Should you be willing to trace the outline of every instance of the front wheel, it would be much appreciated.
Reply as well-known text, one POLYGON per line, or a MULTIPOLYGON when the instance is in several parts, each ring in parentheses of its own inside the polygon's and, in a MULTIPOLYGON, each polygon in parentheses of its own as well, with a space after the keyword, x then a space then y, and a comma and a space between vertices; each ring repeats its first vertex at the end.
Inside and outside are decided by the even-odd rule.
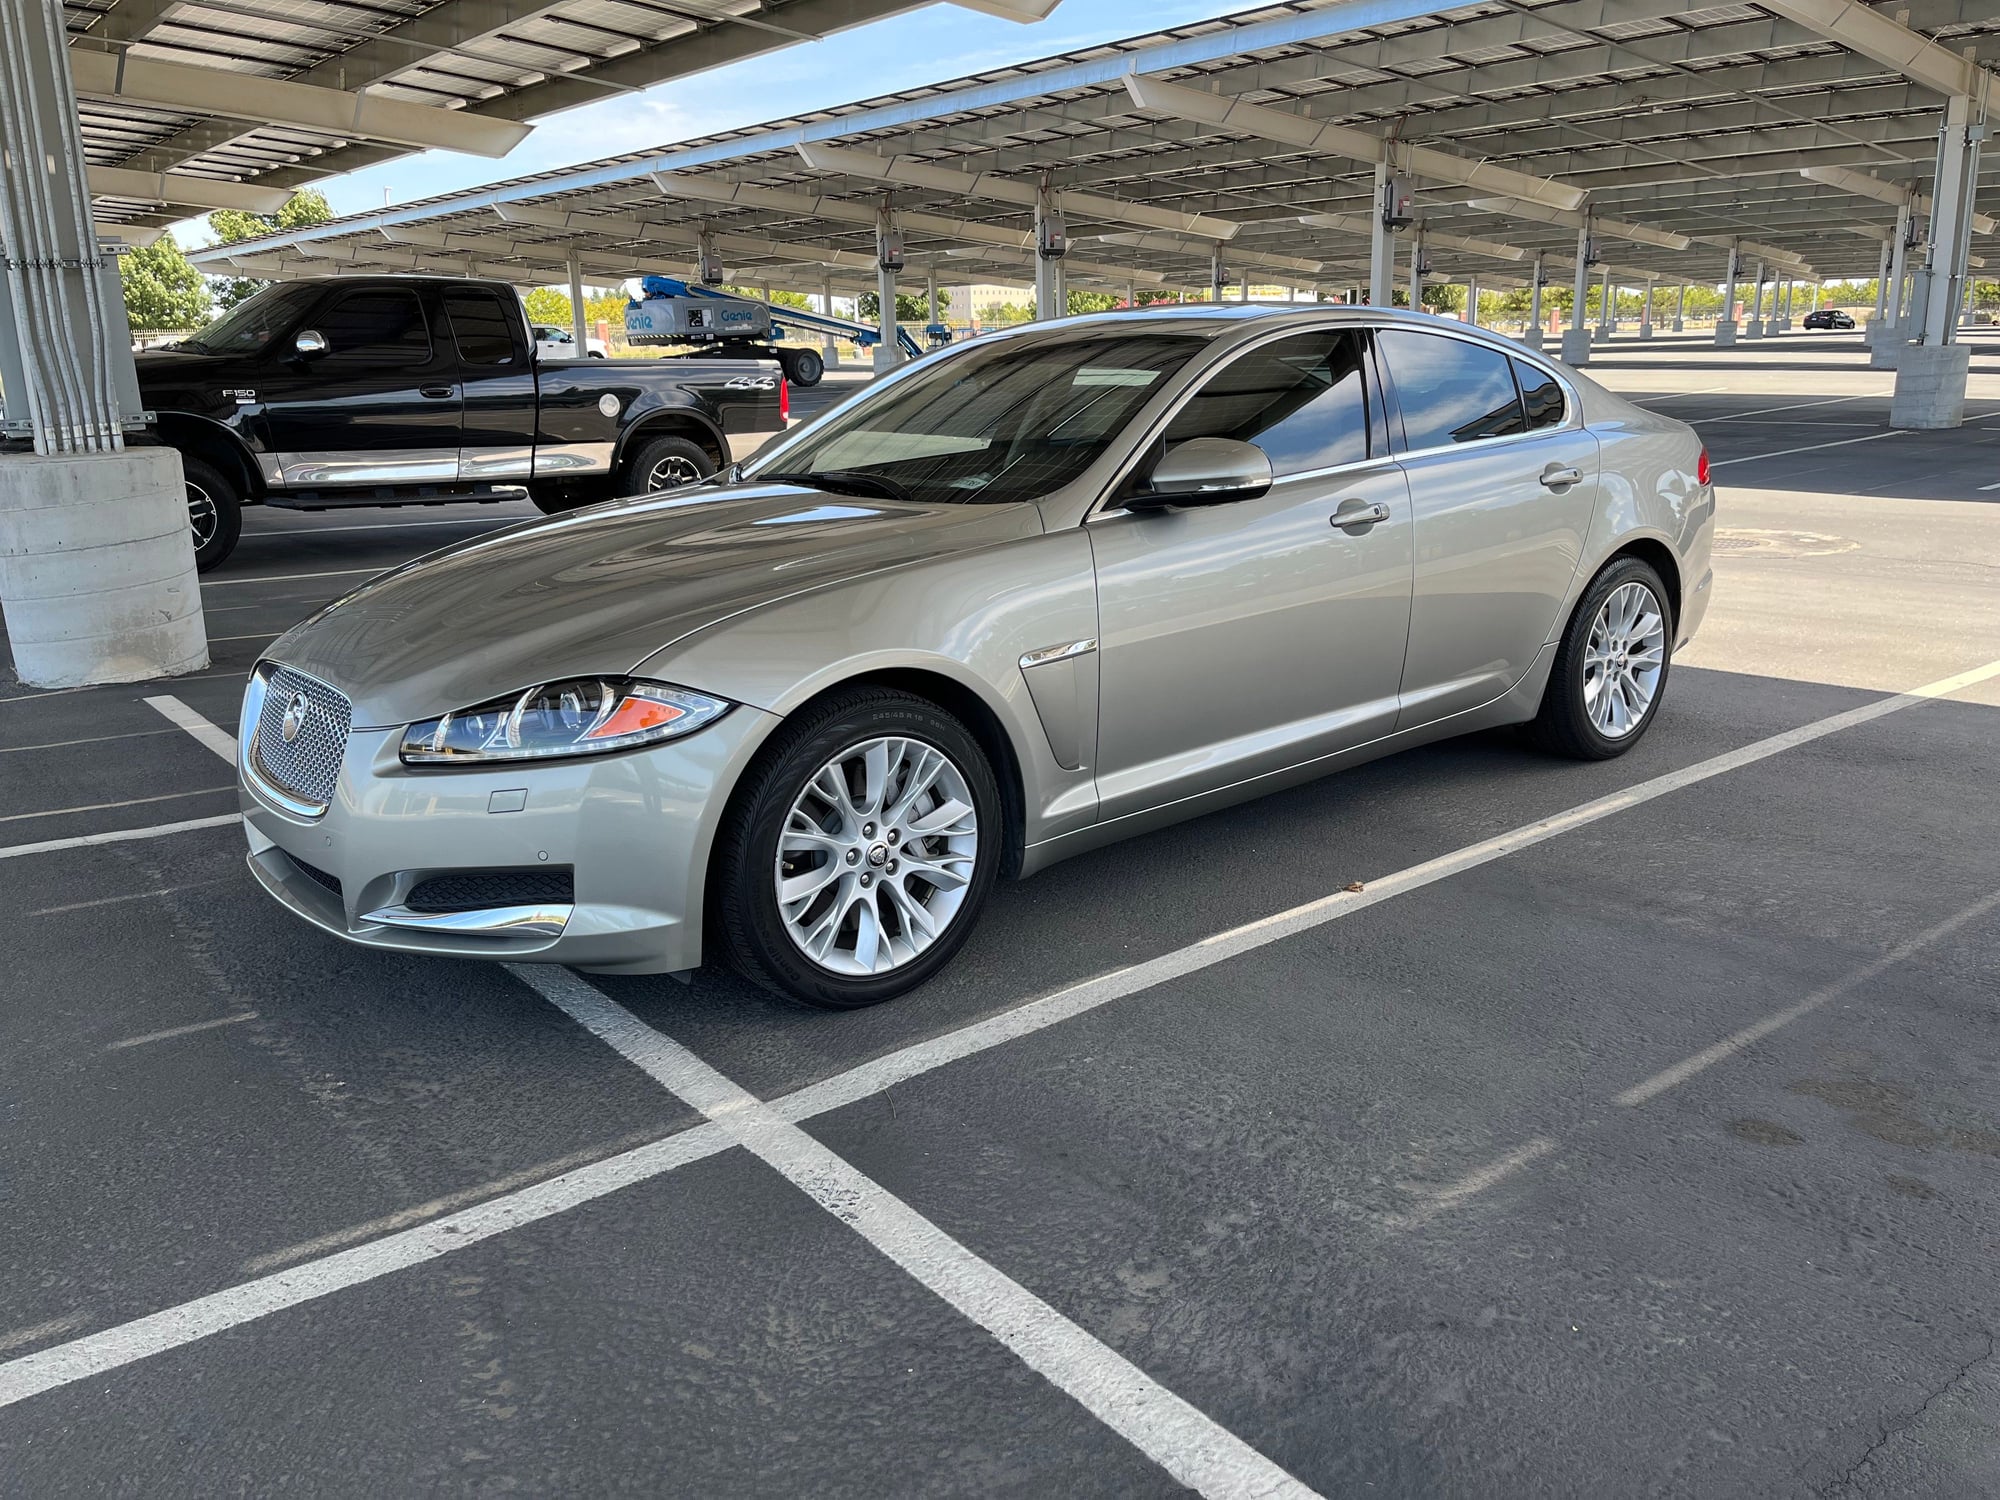
POLYGON ((632 456, 627 470, 633 492, 652 492, 670 489, 697 482, 714 471, 714 462, 699 445, 687 438, 675 436, 661 436, 642 441, 632 456))
POLYGON ((890 689, 863 689, 828 700, 786 725, 744 778, 719 837, 711 899, 714 932, 733 964, 758 983, 820 1008, 852 1009, 887 1001, 926 981, 943 967, 966 940, 995 877, 1003 837, 1000 790, 980 744, 957 718, 925 699, 890 689))
POLYGON ((182 460, 191 537, 198 572, 208 572, 221 565, 232 553, 241 535, 241 499, 235 486, 221 472, 204 461, 184 454, 182 460))
POLYGON ((1593 580, 1574 613, 1560 643, 1538 715, 1529 727, 1530 736, 1546 749, 1579 759, 1600 760, 1622 755, 1636 743, 1655 718, 1666 687, 1672 648, 1672 612, 1664 586, 1654 568, 1634 556, 1618 557, 1593 580))

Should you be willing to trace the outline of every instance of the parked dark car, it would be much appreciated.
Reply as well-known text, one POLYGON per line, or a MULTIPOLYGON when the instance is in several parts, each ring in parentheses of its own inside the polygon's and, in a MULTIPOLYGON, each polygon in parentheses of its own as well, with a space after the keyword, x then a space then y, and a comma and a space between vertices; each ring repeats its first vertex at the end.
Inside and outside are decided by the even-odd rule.
POLYGON ((507 284, 442 277, 307 278, 273 285, 175 347, 137 356, 140 386, 159 440, 182 453, 198 567, 219 566, 237 544, 243 505, 261 503, 304 509, 519 499, 524 491, 545 511, 554 512, 613 495, 662 489, 704 478, 730 460, 732 435, 782 431, 787 394, 781 377, 762 362, 741 360, 618 361, 537 359, 520 298, 507 284))
POLYGON ((1846 312, 1836 309, 1825 308, 1815 310, 1807 314, 1803 321, 1803 327, 1808 330, 1851 330, 1856 326, 1854 318, 1846 312))

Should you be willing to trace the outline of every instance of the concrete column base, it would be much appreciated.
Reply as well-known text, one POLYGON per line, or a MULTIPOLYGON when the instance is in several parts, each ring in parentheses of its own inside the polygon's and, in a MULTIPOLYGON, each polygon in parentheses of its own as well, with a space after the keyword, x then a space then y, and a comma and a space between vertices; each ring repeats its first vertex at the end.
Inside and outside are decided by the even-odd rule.
POLYGON ((1792 330, 1793 326, 1793 320, 1789 317, 1784 317, 1779 320, 1779 331, 1784 332, 1788 332, 1792 330))
POLYGON ((1782 331, 1781 321, 1775 318, 1765 319, 1764 328, 1765 336, 1774 336, 1782 331))
POLYGON ((1717 347, 1732 347, 1738 342, 1739 332, 1738 325, 1732 321, 1719 321, 1714 327, 1714 342, 1717 347))
POLYGON ((1906 345, 1900 351, 1889 422, 1892 429, 1955 429, 1962 425, 1971 350, 1970 345, 1958 343, 1942 345, 1906 345))
POLYGON ((1671 332, 1678 334, 1685 331, 1684 319, 1676 318, 1671 322, 1671 332))
POLYGON ((1649 323, 1641 323, 1638 332, 1638 337, 1642 340, 1651 340, 1655 333, 1653 326, 1649 323))
POLYGON ((1581 328, 1570 328, 1561 334, 1560 357, 1563 362, 1577 368, 1585 367, 1589 363, 1592 339, 1589 330, 1581 328))
POLYGON ((0 456, 0 599, 17 674, 24 684, 50 688, 137 681, 202 670, 209 660, 179 455, 171 448, 151 447, 97 454, 0 456))
POLYGON ((1870 349, 1869 367, 1873 369, 1897 369, 1902 351, 1911 346, 1895 336, 1894 330, 1885 330, 1882 336, 1870 349))
POLYGON ((904 362, 900 348, 894 347, 887 347, 877 344, 871 348, 872 370, 878 375, 889 373, 898 368, 904 362))
POLYGON ((1750 319, 1744 324, 1741 333, 1741 337, 1746 340, 1761 339, 1764 335, 1764 325, 1760 320, 1750 319))
POLYGON ((1862 326, 1862 341, 1864 345, 1872 348, 1886 331, 1884 325, 1871 319, 1862 326))
POLYGON ((1592 331, 1592 341, 1599 345, 1611 343, 1613 336, 1613 332, 1610 328, 1601 326, 1592 331))
POLYGON ((1523 331, 1519 340, 1526 348, 1539 353, 1544 345, 1544 331, 1538 326, 1531 326, 1523 331))

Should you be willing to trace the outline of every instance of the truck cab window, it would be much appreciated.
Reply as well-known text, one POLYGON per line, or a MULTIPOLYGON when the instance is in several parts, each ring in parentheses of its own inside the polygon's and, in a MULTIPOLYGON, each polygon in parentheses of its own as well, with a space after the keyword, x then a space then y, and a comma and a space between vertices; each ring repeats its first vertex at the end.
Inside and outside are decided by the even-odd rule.
POLYGON ((414 292, 397 289, 366 289, 337 294, 307 319, 308 325, 321 334, 329 348, 324 360, 346 364, 394 367, 429 363, 432 353, 430 337, 419 300, 414 292))
POLYGON ((518 363, 519 357, 514 330, 516 325, 497 293, 484 289, 467 287, 449 289, 442 295, 446 313, 460 359, 468 366, 487 368, 505 367, 518 363))

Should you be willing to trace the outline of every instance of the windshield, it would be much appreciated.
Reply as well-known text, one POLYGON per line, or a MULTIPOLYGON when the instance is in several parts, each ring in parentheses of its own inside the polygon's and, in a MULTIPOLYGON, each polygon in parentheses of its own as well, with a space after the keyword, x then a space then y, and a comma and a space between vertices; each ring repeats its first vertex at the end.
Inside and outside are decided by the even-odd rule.
POLYGON ((179 345, 181 349, 207 354, 241 354, 258 352, 287 330, 306 302, 318 296, 320 288, 312 284, 290 283, 266 287, 179 345))
POLYGON ((1009 503, 1041 497, 1077 477, 1116 440, 1139 409, 1207 342, 1203 334, 1100 334, 1066 338, 1008 338, 948 356, 858 404, 745 471, 749 478, 803 482, 820 488, 931 503, 1009 503))

